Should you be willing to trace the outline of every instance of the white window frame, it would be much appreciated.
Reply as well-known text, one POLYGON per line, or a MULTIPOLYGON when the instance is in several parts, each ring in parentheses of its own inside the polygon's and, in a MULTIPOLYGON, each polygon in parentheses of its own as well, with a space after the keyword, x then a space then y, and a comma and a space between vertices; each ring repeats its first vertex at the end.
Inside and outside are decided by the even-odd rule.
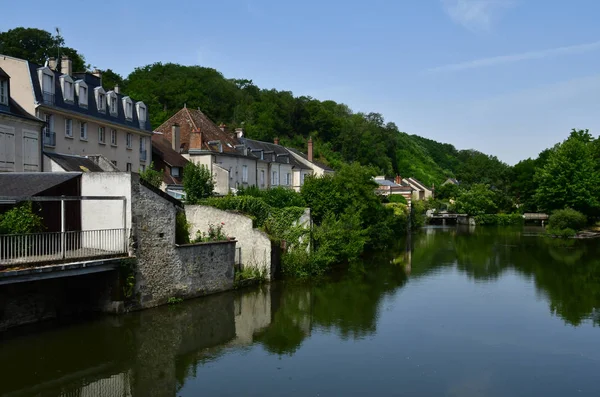
POLYGON ((8 83, 8 79, 1 79, 0 82, 0 104, 8 106, 9 102, 8 83))
POLYGON ((118 146, 118 131, 115 129, 111 129, 111 145, 114 146, 118 146))
POLYGON ((40 87, 42 91, 42 95, 44 93, 54 94, 55 92, 54 81, 54 72, 48 67, 43 67, 38 69, 38 76, 40 84, 40 87), (50 79, 50 87, 46 87, 44 83, 44 75, 48 76, 50 79))
POLYGON ((63 76, 60 76, 61 83, 61 87, 63 94, 63 100, 68 103, 74 103, 74 93, 75 85, 73 80, 70 76, 66 75, 61 75, 63 76))
POLYGON ((98 129, 98 142, 101 144, 106 144, 105 133, 106 132, 105 127, 101 126, 99 126, 98 129))
POLYGON ((146 123, 147 119, 147 109, 146 105, 142 102, 141 101, 136 103, 136 108, 138 120, 140 124, 141 125, 146 123))
POLYGON ((106 111, 106 93, 102 87, 96 87, 95 90, 95 96, 97 108, 99 112, 101 112, 105 113, 106 111))
POLYGON ((279 184, 279 178, 278 171, 272 171, 272 186, 278 186, 279 184))
POLYGON ((243 165, 242 168, 242 182, 244 183, 248 183, 248 167, 247 165, 243 165))
POLYGON ((118 115, 118 99, 117 94, 113 91, 109 91, 106 96, 107 98, 107 104, 109 111, 110 115, 113 116, 117 117, 118 115))
POLYGON ((71 119, 65 119, 65 136, 69 138, 73 138, 73 120, 71 119))
POLYGON ((87 122, 79 121, 80 140, 85 141, 89 140, 88 139, 87 132, 87 122))
POLYGON ((88 104, 88 87, 86 83, 82 80, 77 80, 75 83, 75 87, 78 99, 78 105, 81 107, 87 108, 88 104), (81 95, 82 88, 85 92, 84 95, 81 95))
POLYGON ((126 120, 131 121, 133 118, 133 102, 130 97, 127 96, 122 99, 123 105, 124 113, 126 120))
POLYGON ((286 186, 290 186, 291 184, 291 173, 286 173, 286 186))
POLYGON ((128 149, 132 149, 133 145, 133 134, 129 132, 126 135, 126 148, 128 149))
POLYGON ((265 170, 261 170, 260 177, 260 186, 263 187, 265 186, 265 170))

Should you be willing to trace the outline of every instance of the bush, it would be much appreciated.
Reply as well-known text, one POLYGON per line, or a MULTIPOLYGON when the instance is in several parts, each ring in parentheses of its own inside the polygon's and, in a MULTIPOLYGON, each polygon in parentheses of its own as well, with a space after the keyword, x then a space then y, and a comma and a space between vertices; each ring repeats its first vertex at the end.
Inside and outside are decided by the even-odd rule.
POLYGON ((42 219, 35 211, 31 202, 26 202, 20 204, 9 210, 0 216, 0 234, 26 234, 42 232, 45 228, 42 219))
POLYGON ((425 212, 426 210, 425 203, 421 200, 412 200, 411 206, 410 221, 411 229, 416 229, 421 227, 425 225, 426 221, 426 216, 425 212))
POLYGON ((294 190, 283 187, 276 187, 265 190, 261 190, 254 186, 245 189, 241 189, 238 193, 238 196, 249 196, 261 198, 269 205, 275 208, 298 207, 305 207, 306 204, 302 196, 294 190))
POLYGON ((140 178, 156 188, 160 188, 163 181, 163 170, 156 170, 152 161, 149 166, 144 171, 140 172, 140 178))
POLYGON ((178 211, 176 215, 176 244, 190 244, 190 237, 189 233, 190 225, 187 221, 186 215, 184 211, 178 211))
POLYGON ((224 223, 220 223, 222 224, 216 225, 210 224, 208 233, 197 231, 196 236, 191 242, 194 244, 199 243, 205 242, 209 242, 228 241, 229 237, 224 233, 222 229, 223 229, 224 223))
POLYGON ((263 199, 251 196, 238 196, 228 195, 228 196, 216 198, 209 198, 198 203, 214 207, 223 210, 229 210, 238 211, 252 217, 254 221, 254 226, 258 227, 262 227, 269 216, 271 211, 271 208, 263 199))
POLYGON ((548 228, 554 230, 558 230, 571 229, 577 231, 582 229, 586 226, 587 222, 586 216, 579 212, 569 208, 558 210, 554 211, 549 218, 548 224, 548 228))
POLYGON ((183 181, 184 190, 186 194, 186 202, 192 204, 196 204, 200 201, 213 195, 214 187, 214 181, 210 170, 205 165, 197 165, 190 161, 184 168, 183 181))
POLYGON ((561 229, 557 229, 549 227, 547 230, 548 234, 549 235, 554 237, 563 238, 569 238, 574 236, 578 233, 576 231, 570 228, 561 229))
POLYGON ((388 196, 387 196, 389 204, 390 203, 398 203, 407 205, 408 203, 405 197, 399 194, 392 194, 388 196))

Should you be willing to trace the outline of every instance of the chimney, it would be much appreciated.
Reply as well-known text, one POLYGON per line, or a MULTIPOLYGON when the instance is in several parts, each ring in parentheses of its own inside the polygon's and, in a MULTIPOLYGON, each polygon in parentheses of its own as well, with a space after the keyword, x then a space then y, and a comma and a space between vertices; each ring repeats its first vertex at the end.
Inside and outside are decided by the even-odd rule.
POLYGON ((119 85, 115 85, 114 90, 114 91, 116 94, 120 94, 120 89, 119 85))
POLYGON ((72 62, 68 57, 63 55, 61 58, 61 62, 60 66, 62 74, 71 76, 72 74, 72 62))
POLYGON ((172 127, 171 141, 172 145, 172 149, 178 153, 180 152, 180 128, 178 124, 174 124, 172 127))
POLYGON ((399 185, 401 185, 402 181, 402 179, 400 175, 396 175, 395 179, 395 183, 399 185))
POLYGON ((102 73, 99 69, 95 68, 92 73, 92 75, 96 76, 100 81, 100 86, 102 86, 102 73))
POLYGON ((308 158, 308 161, 313 161, 313 144, 312 137, 309 137, 308 144, 308 150, 307 154, 308 158))
POLYGON ((219 129, 224 132, 226 131, 226 125, 223 123, 222 122, 219 126, 219 129))
POLYGON ((202 149, 202 134, 200 130, 193 130, 190 135, 190 138, 189 149, 202 149))
POLYGON ((275 145, 279 145, 279 138, 277 137, 274 138, 274 143, 275 145))
POLYGON ((48 60, 48 66, 51 70, 56 71, 57 67, 57 63, 56 58, 52 57, 51 56, 48 60))
POLYGON ((243 137, 244 135, 244 133, 243 128, 236 128, 235 132, 238 139, 243 137))

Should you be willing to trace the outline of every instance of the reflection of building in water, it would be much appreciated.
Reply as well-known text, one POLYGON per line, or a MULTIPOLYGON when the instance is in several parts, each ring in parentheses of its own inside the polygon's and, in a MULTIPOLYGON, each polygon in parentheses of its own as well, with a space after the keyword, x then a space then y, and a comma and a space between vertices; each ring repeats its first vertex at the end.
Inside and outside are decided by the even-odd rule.
POLYGON ((94 381, 78 389, 71 392, 62 393, 61 397, 132 397, 130 382, 130 375, 128 372, 118 374, 102 379, 94 381))
POLYGON ((405 247, 405 253, 404 270, 406 275, 410 275, 412 271, 412 248, 413 250, 412 242, 412 235, 413 234, 409 233, 407 235, 405 247))
POLYGON ((266 285, 254 291, 244 293, 237 296, 234 302, 235 324, 235 330, 236 338, 230 343, 234 345, 247 345, 253 343, 253 339, 255 334, 270 325, 272 316, 271 311, 271 304, 270 285, 266 285))

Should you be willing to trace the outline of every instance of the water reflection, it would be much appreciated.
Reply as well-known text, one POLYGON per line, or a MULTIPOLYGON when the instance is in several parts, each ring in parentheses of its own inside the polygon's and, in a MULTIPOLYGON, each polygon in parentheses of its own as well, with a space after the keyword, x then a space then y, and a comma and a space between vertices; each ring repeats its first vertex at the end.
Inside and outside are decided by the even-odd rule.
POLYGON ((534 280, 538 292, 548 300, 551 312, 559 316, 568 323, 576 326, 587 320, 591 320, 596 325, 600 324, 598 313, 600 306, 600 246, 598 240, 563 240, 539 237, 542 229, 538 227, 514 228, 459 228, 427 229, 413 236, 410 244, 412 253, 411 277, 422 277, 446 267, 454 266, 469 277, 478 281, 495 281, 508 270, 513 270, 534 280))
MULTIPOLYGON (((473 395, 503 383, 491 369, 476 378, 470 375, 494 353, 499 363, 510 361, 510 355, 522 354, 521 365, 535 358, 524 353, 539 347, 531 344, 510 351, 492 349, 499 343, 518 343, 520 338, 479 322, 481 312, 462 304, 454 312, 451 305, 431 315, 427 297, 457 270, 471 281, 453 281, 460 288, 466 288, 468 283, 491 283, 513 273, 534 282, 540 299, 548 302, 551 312, 575 327, 587 321, 600 325, 600 251, 596 241, 560 241, 536 237, 537 229, 430 228, 400 241, 397 251, 380 254, 327 281, 312 284, 278 283, 250 290, 232 292, 120 317, 112 317, 0 341, 0 396, 172 396, 203 391, 205 386, 189 385, 202 380, 214 363, 258 351, 277 359, 297 359, 297 351, 325 334, 337 355, 345 353, 352 342, 369 341, 381 336, 382 318, 387 297, 404 316, 414 316, 412 321, 401 322, 403 317, 387 318, 387 336, 370 348, 379 352, 375 359, 364 349, 361 357, 375 365, 393 346, 402 351, 401 358, 424 355, 428 364, 453 362, 457 344, 462 346, 461 355, 471 358, 473 368, 467 371, 451 365, 446 369, 427 369, 433 390, 446 384, 449 395, 473 395), (412 288, 412 300, 401 300, 399 292, 412 288), (427 337, 428 343, 420 347, 415 342, 427 337), (436 273, 444 277, 430 284, 436 273), (398 348, 403 340, 414 341, 398 348), (471 336, 463 331, 477 329, 471 336)), ((412 379, 424 373, 422 367, 414 367, 392 355, 380 371, 400 365, 412 379)), ((226 367, 239 375, 248 367, 226 367)), ((234 373, 220 375, 220 380, 236 378, 234 373)), ((390 382, 387 375, 378 381, 379 386, 390 382)), ((268 365, 265 357, 255 365, 268 365)), ((510 318, 503 318, 504 324, 509 327, 510 318)), ((352 371, 352 365, 339 370, 352 371)), ((408 384, 404 387, 416 387, 419 383, 408 384)))

